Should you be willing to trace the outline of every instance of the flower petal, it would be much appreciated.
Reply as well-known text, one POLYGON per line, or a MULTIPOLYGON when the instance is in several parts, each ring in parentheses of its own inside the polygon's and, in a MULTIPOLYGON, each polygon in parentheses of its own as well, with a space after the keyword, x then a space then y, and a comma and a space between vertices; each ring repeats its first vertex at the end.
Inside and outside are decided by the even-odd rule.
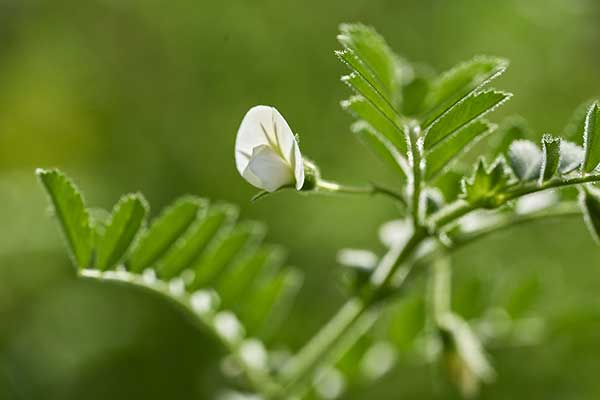
POLYGON ((286 185, 294 184, 294 177, 289 164, 285 161, 268 145, 261 145, 254 148, 252 155, 248 164, 242 175, 248 182, 261 189, 272 192, 286 185))
POLYGON ((262 145, 266 145, 272 148, 276 153, 280 153, 283 158, 291 167, 294 173, 296 187, 299 191, 304 182, 304 171, 302 157, 298 144, 291 129, 281 114, 275 108, 268 106, 260 105, 254 107, 249 110, 243 119, 237 134, 235 149, 236 166, 239 173, 243 175, 250 161, 255 147, 262 145))

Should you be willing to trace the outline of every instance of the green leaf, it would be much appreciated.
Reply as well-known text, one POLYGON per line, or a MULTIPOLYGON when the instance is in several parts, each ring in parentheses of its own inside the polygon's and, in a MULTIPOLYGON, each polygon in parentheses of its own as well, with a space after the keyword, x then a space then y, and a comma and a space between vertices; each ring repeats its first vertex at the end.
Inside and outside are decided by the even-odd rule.
POLYGON ((540 177, 540 184, 547 181, 554 177, 558 170, 560 162, 560 155, 561 139, 550 135, 544 135, 542 139, 542 149, 543 153, 542 157, 540 177))
POLYGON ((450 166, 453 161, 468 151, 476 142, 490 133, 495 129, 495 125, 490 124, 486 121, 476 121, 462 129, 448 139, 443 146, 438 146, 434 148, 426 153, 426 179, 431 180, 439 174, 443 172, 445 167, 450 166))
POLYGON ((240 298, 251 289, 252 285, 263 272, 269 269, 276 269, 280 267, 284 259, 284 254, 281 248, 270 246, 263 246, 255 251, 249 252, 238 260, 235 265, 224 273, 218 278, 218 282, 215 286, 221 297, 222 301, 224 307, 239 312, 241 308, 240 298))
POLYGON ((434 123, 426 132, 424 144, 425 149, 430 149, 437 145, 442 144, 443 140, 448 138, 494 109, 511 97, 512 94, 491 90, 474 94, 466 98, 456 105, 434 123))
POLYGON ((122 197, 115 206, 107 223, 103 234, 99 236, 97 244, 97 256, 96 267, 101 270, 110 269, 121 260, 141 227, 148 210, 147 202, 141 194, 131 194, 122 197))
POLYGON ((584 141, 584 146, 585 152, 584 161, 582 167, 582 171, 586 173, 592 172, 593 170, 597 168, 600 163, 600 106, 596 101, 589 109, 585 120, 584 141))
POLYGON ((83 268, 90 266, 92 259, 92 250, 93 234, 90 224, 89 216, 84 204, 83 198, 73 182, 58 170, 51 170, 37 169, 36 173, 47 192, 54 209, 55 214, 58 219, 74 262, 78 267, 83 268))
POLYGON ((414 115, 421 111, 430 88, 430 81, 425 77, 421 76, 417 76, 402 87, 402 113, 405 115, 414 115))
POLYGON ((394 107, 387 98, 384 97, 374 88, 359 74, 354 72, 347 75, 342 76, 341 80, 358 95, 362 95, 366 100, 370 102, 374 109, 378 111, 382 117, 386 118, 395 126, 397 130, 403 131, 400 121, 400 114, 394 107))
POLYGON ((422 127, 427 127, 457 103, 485 85, 503 73, 508 66, 507 60, 493 57, 478 56, 471 60, 460 64, 439 76, 433 83, 428 96, 425 102, 425 109, 429 110, 423 119, 422 127))
POLYGON ((374 106, 362 96, 358 95, 341 102, 342 108, 350 111, 357 119, 361 119, 367 122, 393 145, 397 152, 401 155, 407 154, 407 144, 404 131, 374 108, 374 106))
POLYGON ((265 229, 261 224, 255 223, 245 223, 237 225, 234 229, 229 232, 223 232, 219 237, 215 238, 209 247, 203 252, 201 256, 191 267, 194 272, 194 279, 190 282, 188 286, 190 290, 194 290, 206 285, 212 280, 216 278, 220 272, 226 268, 242 251, 255 245, 264 237, 265 229))
POLYGON ((572 141, 580 141, 583 136, 585 129, 585 123, 588 112, 590 107, 594 104, 594 100, 587 100, 578 106, 574 111, 570 117, 563 131, 561 136, 565 139, 572 141))
POLYGON ((560 150, 561 153, 559 167, 559 172, 562 174, 566 174, 571 172, 578 168, 582 164, 584 156, 584 149, 574 143, 562 140, 564 141, 561 141, 560 150))
POLYGON ((599 189, 590 186, 580 189, 580 205, 584 215, 584 219, 587 226, 595 241, 600 245, 600 191, 599 189))
POLYGON ((237 215, 237 211, 235 207, 224 205, 211 207, 206 214, 198 218, 182 237, 178 240, 160 260, 157 264, 156 269, 159 277, 163 279, 170 279, 177 275, 187 268, 198 258, 221 229, 227 229, 233 224, 237 215))
POLYGON ((274 276, 270 276, 259 284, 245 304, 241 316, 245 322, 250 335, 259 335, 263 337, 271 335, 273 330, 287 313, 293 299, 302 283, 303 278, 301 273, 293 269, 283 269, 275 274, 274 276))
POLYGON ((470 179, 463 179, 462 184, 463 192, 462 197, 471 204, 485 208, 493 208, 498 206, 496 195, 500 193, 508 183, 510 177, 506 170, 505 163, 503 158, 499 158, 490 168, 487 168, 483 159, 479 160, 470 179))
POLYGON ((359 68, 355 68, 351 57, 347 57, 351 60, 342 59, 350 65, 355 71, 365 74, 364 78, 368 81, 372 81, 375 87, 380 88, 383 95, 393 103, 395 102, 397 84, 396 75, 396 56, 390 49, 383 38, 373 28, 360 24, 342 24, 340 27, 340 33, 337 38, 340 43, 345 48, 346 52, 355 55, 357 62, 363 66, 359 68))
POLYGON ((535 143, 527 140, 516 140, 511 145, 508 152, 509 163, 515 175, 518 179, 523 181, 539 179, 542 163, 542 152, 535 143))
POLYGON ((149 229, 142 236, 134 248, 126 263, 126 267, 133 272, 140 272, 149 267, 162 257, 165 253, 189 227, 197 217, 199 210, 204 208, 206 204, 204 200, 193 197, 184 197, 176 201, 169 207, 154 221, 149 229))
POLYGON ((406 174, 403 164, 405 164, 405 160, 389 142, 377 132, 367 123, 361 120, 354 123, 351 127, 352 133, 356 135, 360 141, 364 143, 368 147, 392 170, 401 176, 405 178, 406 174))

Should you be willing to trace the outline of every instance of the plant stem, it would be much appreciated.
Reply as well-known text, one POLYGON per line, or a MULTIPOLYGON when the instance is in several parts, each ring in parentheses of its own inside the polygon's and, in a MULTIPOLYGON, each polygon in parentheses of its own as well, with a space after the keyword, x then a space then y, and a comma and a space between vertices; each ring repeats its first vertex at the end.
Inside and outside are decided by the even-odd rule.
POLYGON ((406 206, 406 201, 401 194, 389 189, 376 184, 371 184, 367 186, 354 186, 342 185, 338 183, 319 179, 317 183, 317 190, 323 192, 329 193, 352 194, 365 194, 369 195, 382 194, 400 202, 404 206, 406 206))
MULTIPOLYGON (((290 390, 310 378, 316 367, 330 360, 338 342, 345 336, 378 299, 380 290, 388 285, 397 270, 408 258, 426 236, 426 231, 421 229, 413 235, 409 241, 404 246, 391 249, 387 256, 383 258, 373 275, 374 279, 370 281, 361 297, 353 297, 343 306, 324 328, 313 337, 282 370, 282 376, 286 390, 290 390)), ((351 345, 358 338, 350 336, 347 340, 347 346, 351 345)))
MULTIPOLYGON (((287 395, 303 385, 312 375, 317 367, 331 360, 339 348, 339 343, 344 343, 346 349, 356 341, 363 330, 356 329, 356 325, 384 296, 399 268, 405 263, 424 240, 435 235, 439 230, 480 207, 472 205, 463 200, 457 200, 430 217, 428 223, 429 231, 417 223, 414 233, 404 246, 392 248, 375 269, 368 284, 361 293, 360 297, 353 297, 344 305, 325 327, 318 332, 282 369, 281 376, 287 395)), ((424 261, 440 255, 494 232, 514 225, 528 222, 543 218, 567 216, 574 215, 576 211, 571 203, 568 207, 562 207, 508 219, 501 223, 463 237, 456 238, 451 248, 442 249, 442 252, 433 252, 412 263, 420 264, 424 261)), ((536 183, 527 184, 506 192, 500 205, 516 198, 547 189, 600 181, 600 175, 551 181, 541 186, 536 183)), ((319 187, 323 190, 334 192, 375 194, 379 193, 390 194, 374 187, 348 187, 325 181, 320 181, 319 187)), ((414 182, 412 201, 414 221, 419 221, 418 197, 414 192, 420 192, 420 179, 414 182)), ((391 196, 405 203, 401 195, 393 194, 391 196)), ((378 314, 373 314, 371 324, 376 320, 378 314)), ((399 283, 405 283, 406 279, 399 283)))
MULTIPOLYGON (((526 195, 549 189, 576 185, 580 184, 600 182, 600 174, 592 175, 580 176, 564 179, 558 179, 549 181, 542 185, 534 181, 520 185, 508 190, 500 196, 500 204, 496 208, 510 201, 526 195)), ((459 199, 443 208, 429 218, 428 224, 432 230, 437 230, 474 210, 482 207, 474 206, 463 200, 459 199)))
POLYGON ((600 174, 592 175, 578 176, 565 179, 559 179, 551 180, 541 185, 536 182, 527 183, 507 192, 503 199, 504 202, 529 194, 549 189, 588 183, 600 182, 600 174))
POLYGON ((297 386, 306 380, 310 378, 314 368, 327 359, 335 344, 354 325, 367 310, 368 306, 363 300, 358 297, 354 297, 347 301, 332 319, 311 339, 281 371, 281 375, 287 392, 291 391, 297 386))
POLYGON ((410 144, 410 158, 412 169, 412 177, 411 209, 412 213, 413 223, 415 230, 421 225, 421 205, 422 177, 423 173, 421 165, 422 158, 421 155, 421 149, 419 143, 420 130, 419 126, 415 124, 415 125, 408 127, 409 131, 408 135, 410 144))
POLYGON ((503 218, 495 223, 471 232, 464 233, 455 237, 449 237, 452 243, 451 247, 453 250, 467 245, 490 235, 516 226, 525 224, 543 219, 552 219, 579 216, 581 215, 581 210, 576 202, 570 202, 561 204, 547 209, 532 213, 503 218))
POLYGON ((470 212, 478 208, 474 206, 463 200, 460 199, 446 206, 430 217, 428 224, 433 231, 437 230, 446 225, 456 220, 470 212))

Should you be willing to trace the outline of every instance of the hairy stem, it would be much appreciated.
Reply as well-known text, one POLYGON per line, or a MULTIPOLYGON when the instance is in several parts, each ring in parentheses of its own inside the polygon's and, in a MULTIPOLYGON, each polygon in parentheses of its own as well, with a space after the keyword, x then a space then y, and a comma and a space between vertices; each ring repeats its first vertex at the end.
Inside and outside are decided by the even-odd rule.
MULTIPOLYGON (((431 216, 427 224, 429 231, 418 224, 411 237, 404 246, 392 248, 376 268, 360 296, 351 298, 338 312, 322 330, 317 333, 283 369, 281 375, 287 394, 301 386, 311 377, 317 367, 332 361, 340 343, 344 343, 347 348, 359 338, 361 330, 356 328, 357 323, 384 297, 400 267, 408 260, 423 241, 438 234, 439 230, 456 221, 467 214, 480 208, 472 205, 463 200, 457 200, 431 216)), ((512 226, 529 222, 544 218, 552 218, 577 215, 574 203, 534 213, 514 216, 478 231, 455 237, 450 248, 441 248, 411 263, 416 265, 432 261, 438 257, 447 255, 448 250, 452 250, 492 233, 512 226)), ((526 195, 548 189, 600 181, 600 175, 596 175, 550 181, 541 186, 534 182, 519 186, 505 192, 498 207, 507 202, 526 195)), ((336 192, 351 193, 376 193, 373 187, 363 188, 350 188, 325 181, 325 189, 336 192)), ((399 285, 404 283, 413 269, 408 268, 406 276, 399 285)), ((412 201, 415 206, 419 202, 413 192, 412 201)), ((418 215, 418 207, 413 207, 413 218, 418 215)), ((414 185, 420 189, 420 181, 414 185)), ((371 323, 378 317, 376 313, 371 323)))
POLYGON ((354 186, 342 185, 338 183, 319 179, 317 183, 317 190, 322 192, 329 193, 352 194, 360 194, 373 195, 380 194, 391 198, 405 206, 407 205, 404 197, 399 193, 392 190, 376 184, 372 184, 364 186, 354 186))
POLYGON ((418 125, 414 125, 409 128, 409 132, 408 134, 410 146, 410 152, 412 171, 412 177, 411 209, 413 221, 415 229, 421 225, 421 201, 422 181, 423 173, 421 165, 422 160, 420 144, 419 143, 420 129, 418 125))

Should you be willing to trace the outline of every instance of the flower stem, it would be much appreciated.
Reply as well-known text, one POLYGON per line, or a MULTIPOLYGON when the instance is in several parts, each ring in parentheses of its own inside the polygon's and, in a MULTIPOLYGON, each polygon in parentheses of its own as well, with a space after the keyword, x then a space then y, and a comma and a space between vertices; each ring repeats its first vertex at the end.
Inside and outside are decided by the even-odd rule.
POLYGON ((372 184, 364 186, 352 186, 344 185, 334 182, 319 179, 316 186, 318 191, 328 193, 353 194, 365 194, 370 195, 381 194, 389 197, 399 202, 406 207, 406 201, 403 195, 392 190, 376 184, 372 184))

